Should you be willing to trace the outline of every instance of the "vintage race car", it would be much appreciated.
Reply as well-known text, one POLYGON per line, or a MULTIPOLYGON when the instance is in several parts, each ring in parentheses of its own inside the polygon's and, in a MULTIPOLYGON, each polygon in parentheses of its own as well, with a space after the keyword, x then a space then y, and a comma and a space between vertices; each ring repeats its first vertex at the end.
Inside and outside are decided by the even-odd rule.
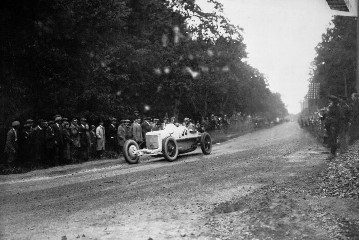
POLYGON ((207 132, 199 133, 198 131, 192 130, 184 126, 178 126, 178 127, 173 124, 167 124, 163 130, 148 132, 145 137, 146 137, 146 148, 140 149, 136 141, 132 140, 127 140, 123 147, 123 152, 125 160, 129 163, 132 164, 138 163, 140 156, 144 155, 159 156, 163 156, 169 161, 173 161, 181 154, 193 151, 199 146, 200 146, 203 153, 207 155, 211 153, 212 147, 212 143, 211 136, 207 132))

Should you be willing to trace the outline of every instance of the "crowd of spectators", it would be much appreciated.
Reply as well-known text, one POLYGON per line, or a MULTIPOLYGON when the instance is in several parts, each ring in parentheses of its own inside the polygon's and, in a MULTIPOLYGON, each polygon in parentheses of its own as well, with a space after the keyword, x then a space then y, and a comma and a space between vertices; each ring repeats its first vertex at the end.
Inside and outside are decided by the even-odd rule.
MULTIPOLYGON (((122 148, 126 140, 131 139, 135 140, 141 147, 145 147, 145 137, 147 132, 164 129, 167 124, 171 123, 176 125, 180 124, 175 117, 164 117, 161 122, 159 118, 144 117, 140 117, 137 113, 132 121, 127 119, 119 120, 113 117, 109 118, 107 121, 99 120, 96 125, 92 124, 85 118, 73 118, 69 119, 60 115, 54 116, 54 121, 47 121, 43 119, 34 120, 29 119, 22 124, 18 121, 14 121, 8 132, 4 151, 6 158, 5 164, 7 168, 14 168, 18 166, 30 168, 50 167, 67 164, 80 163, 93 159, 100 159, 104 157, 110 157, 109 153, 117 156, 122 153, 122 148)), ((255 117, 239 113, 235 113, 229 117, 226 115, 219 115, 211 114, 210 116, 197 121, 187 118, 184 119, 182 124, 199 132, 209 131, 210 132, 219 130, 226 133, 231 126, 234 129, 240 127, 242 123, 247 122, 253 124, 254 128, 269 122, 263 118, 255 117)))
POLYGON ((355 140, 359 139, 359 93, 354 93, 348 100, 331 95, 327 98, 329 102, 327 106, 309 115, 303 115, 297 120, 301 127, 307 128, 319 138, 331 151, 331 158, 335 156, 338 152, 336 151, 339 149, 345 150, 348 145, 352 144, 355 140))

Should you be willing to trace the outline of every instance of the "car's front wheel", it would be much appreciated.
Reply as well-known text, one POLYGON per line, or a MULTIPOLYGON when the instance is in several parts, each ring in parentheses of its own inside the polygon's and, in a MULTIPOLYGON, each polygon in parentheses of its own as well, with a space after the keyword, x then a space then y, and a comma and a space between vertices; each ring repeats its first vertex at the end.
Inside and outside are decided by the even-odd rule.
POLYGON ((162 151, 164 155, 164 156, 167 160, 172 162, 173 161, 178 157, 178 145, 176 141, 173 137, 165 137, 167 138, 163 139, 162 146, 163 150, 162 151))
POLYGON ((202 149, 203 154, 207 155, 211 153, 212 147, 212 142, 211 137, 207 132, 203 132, 205 133, 202 133, 201 138, 201 143, 200 141, 201 147, 201 151, 202 149))
POLYGON ((135 164, 138 163, 139 159, 137 152, 139 149, 139 147, 136 141, 132 140, 127 140, 124 145, 123 148, 123 154, 126 161, 131 164, 135 164))

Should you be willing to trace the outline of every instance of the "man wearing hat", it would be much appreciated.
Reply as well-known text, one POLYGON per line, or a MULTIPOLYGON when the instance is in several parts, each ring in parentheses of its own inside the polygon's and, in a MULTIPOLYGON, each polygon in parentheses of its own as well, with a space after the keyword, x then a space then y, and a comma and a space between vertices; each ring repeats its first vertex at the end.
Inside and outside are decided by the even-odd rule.
POLYGON ((132 135, 134 140, 140 145, 143 143, 142 129, 140 123, 141 119, 139 117, 137 120, 136 118, 132 125, 132 135))
POLYGON ((17 157, 18 151, 18 131, 20 124, 20 122, 18 121, 14 121, 13 123, 12 121, 12 126, 8 132, 7 135, 6 143, 4 151, 7 157, 7 165, 9 168, 13 168, 15 166, 15 162, 17 157))
POLYGON ((117 146, 117 130, 116 125, 117 119, 115 118, 111 118, 111 124, 109 125, 108 132, 108 141, 109 139, 108 146, 110 151, 114 151, 118 152, 119 150, 117 146))
POLYGON ((80 146, 81 148, 80 139, 80 133, 79 135, 80 130, 80 126, 77 118, 73 118, 70 125, 70 135, 72 142, 71 147, 70 145, 71 157, 72 161, 77 162, 79 161, 80 157, 80 146))
POLYGON ((149 117, 144 117, 144 120, 141 125, 142 131, 142 135, 144 143, 144 146, 146 146, 146 136, 147 132, 151 132, 152 131, 152 127, 150 123, 150 119, 152 118, 149 117))
POLYGON ((126 140, 126 120, 121 120, 121 124, 118 126, 117 131, 117 139, 119 147, 119 150, 117 151, 121 152, 123 151, 123 147, 126 140))
POLYGON ((55 119, 55 123, 53 124, 54 140, 54 164, 55 166, 59 164, 62 165, 64 164, 63 157, 64 144, 63 137, 62 124, 61 126, 62 121, 62 117, 61 116, 57 116, 55 119))
POLYGON ((35 165, 45 165, 45 154, 46 134, 46 125, 44 120, 39 118, 38 123, 34 129, 33 133, 34 149, 35 165))
POLYGON ((124 119, 125 126, 126 136, 126 140, 134 138, 133 137, 132 132, 132 128, 131 121, 127 119, 125 121, 124 119))
POLYGON ((161 130, 165 129, 165 128, 168 123, 168 118, 166 115, 163 119, 163 124, 162 122, 161 130))
POLYGON ((90 144, 89 133, 87 133, 89 130, 87 123, 87 119, 83 117, 80 120, 79 130, 80 142, 80 157, 79 161, 88 161, 89 157, 89 150, 90 144))
POLYGON ((96 129, 97 146, 96 151, 97 149, 97 157, 100 158, 102 157, 102 154, 105 149, 105 133, 104 122, 101 120, 100 119, 99 125, 96 129))
POLYGON ((152 131, 156 131, 161 130, 161 125, 158 118, 154 118, 153 120, 154 122, 152 127, 152 131))
POLYGON ((338 138, 340 130, 340 121, 342 117, 342 113, 339 104, 339 100, 336 96, 332 95, 328 96, 329 101, 328 110, 326 116, 325 123, 325 127, 328 134, 328 144, 331 150, 330 150, 332 155, 330 158, 334 157, 336 153, 337 148, 339 147, 338 138))
POLYGON ((33 126, 34 122, 32 119, 28 119, 24 125, 23 128, 21 136, 21 140, 20 144, 21 154, 20 159, 21 157, 22 161, 28 163, 30 166, 33 165, 34 157, 33 130, 34 130, 33 126))

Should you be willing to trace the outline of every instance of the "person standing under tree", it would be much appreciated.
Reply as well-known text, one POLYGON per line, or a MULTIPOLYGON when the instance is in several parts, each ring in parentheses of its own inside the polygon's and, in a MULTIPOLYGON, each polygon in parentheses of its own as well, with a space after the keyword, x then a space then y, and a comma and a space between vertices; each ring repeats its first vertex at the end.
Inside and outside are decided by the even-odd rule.
POLYGON ((17 158, 18 150, 18 129, 20 125, 20 122, 18 121, 14 121, 13 123, 12 121, 12 126, 8 132, 7 135, 6 143, 4 151, 7 157, 7 167, 11 168, 15 167, 15 162, 17 158))
POLYGON ((145 117, 143 123, 141 124, 142 132, 143 141, 144 141, 143 145, 146 146, 146 135, 148 131, 149 133, 152 129, 152 127, 149 121, 150 119, 150 117, 145 117))
POLYGON ((62 122, 62 118, 59 116, 58 115, 55 119, 55 123, 53 126, 54 135, 55 157, 54 161, 55 165, 61 164, 59 165, 64 165, 63 156, 64 141, 63 140, 63 133, 61 124, 62 122))
POLYGON ((104 122, 101 120, 100 119, 99 125, 96 129, 97 146, 96 151, 97 149, 97 157, 100 158, 102 157, 103 152, 105 149, 105 133, 104 122))
POLYGON ((330 151, 332 155, 330 158, 331 158, 335 157, 338 146, 339 148, 338 138, 340 130, 340 122, 342 118, 342 115, 341 110, 339 104, 339 100, 336 96, 330 95, 329 98, 329 102, 328 109, 326 117, 326 128, 328 135, 328 144, 330 148, 330 151))
POLYGON ((117 138, 116 140, 117 132, 116 125, 117 119, 115 118, 111 118, 111 124, 109 125, 108 132, 108 139, 109 141, 108 146, 108 150, 118 152, 117 143, 117 138))
POLYGON ((123 151, 123 147, 126 140, 126 122, 125 120, 121 120, 121 124, 118 126, 117 133, 117 137, 119 148, 119 150, 117 151, 121 152, 123 151))
POLYGON ((88 161, 89 156, 88 155, 88 149, 90 140, 88 137, 86 125, 86 118, 81 118, 80 121, 79 129, 80 141, 80 162, 84 161, 88 161))
POLYGON ((139 146, 142 146, 143 141, 142 130, 140 123, 140 118, 136 119, 135 119, 132 125, 132 131, 133 139, 137 142, 139 146))

